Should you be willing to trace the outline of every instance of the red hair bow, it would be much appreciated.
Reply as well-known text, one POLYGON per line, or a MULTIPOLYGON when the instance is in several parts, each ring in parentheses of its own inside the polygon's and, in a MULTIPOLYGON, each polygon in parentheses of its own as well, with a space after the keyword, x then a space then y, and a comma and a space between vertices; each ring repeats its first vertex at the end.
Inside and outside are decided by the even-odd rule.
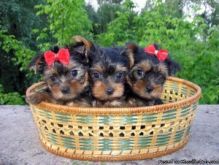
POLYGON ((149 53, 151 55, 155 55, 158 59, 160 61, 165 61, 168 57, 168 51, 166 50, 161 50, 163 49, 157 50, 154 45, 149 45, 149 46, 144 48, 144 52, 149 53))
POLYGON ((55 53, 51 51, 47 51, 44 53, 44 57, 46 62, 48 66, 51 66, 55 61, 59 61, 61 63, 65 65, 68 65, 69 64, 70 56, 69 50, 64 48, 62 48, 57 52, 59 53, 55 53))

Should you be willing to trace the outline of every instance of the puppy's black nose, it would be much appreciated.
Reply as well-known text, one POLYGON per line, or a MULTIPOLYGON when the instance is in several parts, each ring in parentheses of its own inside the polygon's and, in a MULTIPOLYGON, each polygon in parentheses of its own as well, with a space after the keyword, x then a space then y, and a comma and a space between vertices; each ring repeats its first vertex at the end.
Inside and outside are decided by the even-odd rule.
POLYGON ((144 89, 147 90, 145 91, 149 93, 153 91, 153 87, 152 86, 148 86, 144 89))
POLYGON ((114 91, 113 88, 107 88, 106 93, 108 95, 112 95, 114 91))
POLYGON ((66 94, 70 92, 70 88, 68 87, 62 87, 61 90, 63 94, 66 94))

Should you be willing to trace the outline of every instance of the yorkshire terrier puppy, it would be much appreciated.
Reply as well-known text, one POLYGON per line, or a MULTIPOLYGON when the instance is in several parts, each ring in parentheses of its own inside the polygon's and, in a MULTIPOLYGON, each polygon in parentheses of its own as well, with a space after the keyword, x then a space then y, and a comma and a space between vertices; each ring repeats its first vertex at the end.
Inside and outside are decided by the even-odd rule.
POLYGON ((124 52, 125 54, 124 48, 114 47, 116 48, 105 48, 99 47, 95 45, 90 53, 89 58, 90 56, 90 74, 89 72, 91 83, 90 81, 91 86, 92 96, 94 97, 93 106, 102 107, 117 107, 121 106, 126 105, 125 98, 126 78, 128 73, 129 67, 129 60, 128 56, 125 56, 124 52))
MULTIPOLYGON (((127 98, 128 106, 146 106, 162 104, 162 100, 160 98, 163 90, 163 86, 167 77, 175 73, 179 70, 179 65, 175 62, 170 59, 166 53, 166 50, 164 54, 157 56, 152 54, 148 54, 145 49, 139 48, 137 45, 133 44, 128 44, 127 47, 127 51, 126 51, 128 56, 132 57, 132 65, 129 73, 128 80, 130 91, 127 98)), ((154 53, 157 53, 157 50, 155 48, 154 53)), ((151 52, 149 53, 153 53, 154 52, 149 49, 151 52)))
POLYGON ((62 48, 54 47, 54 49, 47 51, 43 54, 41 54, 33 59, 31 66, 35 68, 36 71, 43 74, 43 77, 46 84, 46 88, 40 91, 34 93, 26 99, 28 103, 34 104, 38 104, 43 101, 72 106, 90 106, 91 104, 89 88, 88 73, 88 63, 87 52, 91 46, 90 42, 83 38, 79 36, 75 36, 74 39, 76 43, 72 45, 62 48))
POLYGON ((168 71, 168 75, 171 76, 176 74, 180 69, 180 65, 178 63, 171 59, 170 55, 169 54, 168 50, 162 49, 156 44, 153 44, 149 45, 143 49, 139 48, 138 53, 143 55, 145 54, 149 59, 155 63, 162 63, 167 67, 168 71))

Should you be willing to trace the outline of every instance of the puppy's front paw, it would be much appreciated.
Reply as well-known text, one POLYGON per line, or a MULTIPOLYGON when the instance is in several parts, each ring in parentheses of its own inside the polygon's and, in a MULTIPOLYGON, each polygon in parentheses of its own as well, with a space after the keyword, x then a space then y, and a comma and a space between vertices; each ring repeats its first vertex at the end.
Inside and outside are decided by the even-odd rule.
POLYGON ((155 99, 155 101, 154 105, 158 105, 163 104, 163 101, 162 100, 158 98, 159 99, 155 99))
POLYGON ((44 102, 44 98, 42 94, 38 93, 35 93, 31 95, 26 97, 26 101, 31 104, 38 104, 42 102, 43 100, 44 102))

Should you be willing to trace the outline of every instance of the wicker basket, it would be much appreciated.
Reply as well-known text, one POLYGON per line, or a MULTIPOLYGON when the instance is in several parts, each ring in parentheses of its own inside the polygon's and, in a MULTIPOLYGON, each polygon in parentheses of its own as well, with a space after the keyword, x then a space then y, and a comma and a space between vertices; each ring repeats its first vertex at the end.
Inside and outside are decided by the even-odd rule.
MULTIPOLYGON (((167 104, 146 107, 124 108, 91 108, 69 107, 43 102, 37 105, 30 105, 35 123, 36 123, 42 145, 49 151, 58 155, 74 159, 87 160, 99 160, 103 161, 126 160, 130 160, 152 158, 171 153, 183 147, 188 141, 191 124, 197 108, 197 104, 201 94, 201 89, 196 85, 188 81, 173 77, 169 77, 165 84, 165 88, 162 95, 163 100, 167 104)), ((43 86, 43 83, 37 83, 29 88, 26 94, 28 95, 35 90, 43 86)))

